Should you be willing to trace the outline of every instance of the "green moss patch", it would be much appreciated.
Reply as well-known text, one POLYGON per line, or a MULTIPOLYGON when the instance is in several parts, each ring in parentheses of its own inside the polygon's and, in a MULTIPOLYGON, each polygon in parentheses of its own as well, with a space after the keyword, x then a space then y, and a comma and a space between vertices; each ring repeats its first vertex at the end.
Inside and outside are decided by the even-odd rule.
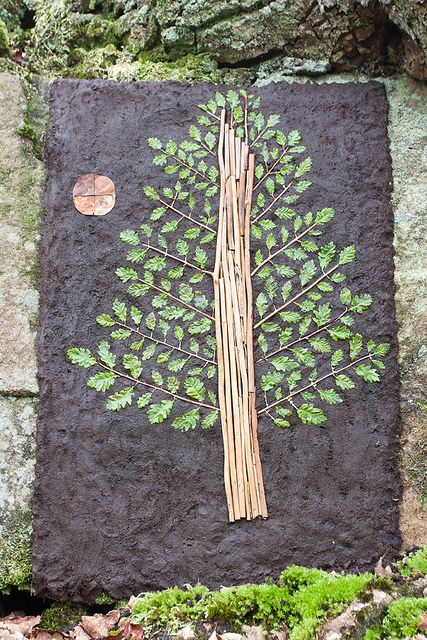
POLYGON ((395 564, 402 575, 409 578, 415 574, 420 574, 427 575, 427 546, 417 551, 408 555, 403 559, 395 564))
POLYGON ((365 640, 401 640, 414 637, 419 633, 419 626, 422 620, 422 614, 427 612, 427 598, 418 598, 404 597, 390 604, 381 625, 375 629, 368 629, 365 635, 365 640))
POLYGON ((289 640, 310 640, 321 625, 329 616, 341 613, 352 600, 364 593, 375 580, 373 574, 347 575, 300 567, 290 567, 282 573, 278 582, 258 585, 251 584, 211 591, 201 585, 184 590, 177 588, 147 594, 135 602, 133 610, 133 620, 148 629, 165 628, 171 633, 191 621, 220 621, 227 624, 235 631, 239 631, 244 624, 249 625, 261 626, 267 630, 278 629, 285 623, 290 629, 289 640))

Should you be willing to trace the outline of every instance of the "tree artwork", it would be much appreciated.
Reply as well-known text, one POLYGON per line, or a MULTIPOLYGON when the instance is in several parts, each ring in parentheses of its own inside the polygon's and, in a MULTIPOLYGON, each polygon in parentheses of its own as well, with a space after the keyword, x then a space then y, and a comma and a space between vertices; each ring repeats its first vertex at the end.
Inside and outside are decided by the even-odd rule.
POLYGON ((258 419, 268 416, 279 429, 297 424, 320 425, 327 421, 327 406, 342 402, 342 393, 354 389, 356 377, 368 383, 378 382, 389 345, 365 338, 353 328, 357 316, 368 310, 373 300, 368 293, 352 292, 345 285, 347 267, 355 258, 354 244, 338 248, 333 242, 322 242, 323 229, 334 220, 334 211, 329 207, 316 212, 297 212, 295 203, 311 183, 306 179, 312 165, 298 131, 281 132, 278 115, 265 116, 260 109, 260 98, 231 90, 224 95, 218 92, 205 104, 198 105, 197 123, 189 127, 189 139, 179 142, 148 138, 154 165, 170 177, 170 186, 162 189, 147 185, 143 192, 152 204, 149 222, 144 220, 138 229, 126 229, 119 235, 128 248, 126 265, 117 269, 116 275, 127 288, 126 301, 114 300, 111 311, 97 317, 97 324, 111 334, 100 342, 96 354, 83 347, 68 349, 70 362, 95 371, 87 381, 89 387, 108 394, 106 408, 117 412, 134 403, 145 412, 151 425, 169 421, 174 430, 210 429, 220 422, 224 447, 224 483, 230 521, 268 516, 258 438, 258 419))

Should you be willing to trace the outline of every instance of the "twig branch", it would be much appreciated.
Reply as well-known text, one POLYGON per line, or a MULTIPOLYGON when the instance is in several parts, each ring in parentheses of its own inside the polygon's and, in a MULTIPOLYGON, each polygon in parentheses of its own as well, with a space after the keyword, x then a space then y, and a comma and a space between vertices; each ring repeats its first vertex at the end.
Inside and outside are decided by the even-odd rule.
POLYGON ((181 263, 186 266, 188 266, 198 271, 206 274, 212 276, 212 272, 206 270, 199 267, 193 263, 186 260, 180 258, 166 251, 161 250, 161 249, 147 243, 139 243, 142 245, 157 252, 165 257, 173 259, 181 263))
POLYGON ((139 335, 144 338, 149 340, 157 344, 164 345, 170 349, 178 351, 189 356, 200 360, 208 364, 212 364, 216 365, 216 362, 213 360, 205 358, 197 354, 186 350, 168 343, 152 336, 144 333, 139 330, 128 325, 120 322, 116 322, 115 324, 131 331, 139 335))
POLYGON ((169 292, 141 278, 138 278, 138 281, 154 289, 176 301, 180 304, 185 306, 193 311, 202 315, 210 319, 210 320, 214 320, 213 316, 211 316, 203 311, 181 300, 169 292))
POLYGON ((279 353, 283 351, 288 349, 295 344, 309 340, 312 337, 322 332, 327 329, 331 326, 347 313, 348 309, 345 309, 341 314, 325 325, 315 331, 307 335, 297 339, 281 347, 274 351, 264 355, 263 357, 257 360, 257 363, 263 361, 267 360, 279 353))
POLYGON ((252 271, 251 276, 254 276, 265 264, 269 262, 277 255, 292 246, 295 242, 299 242, 301 238, 311 231, 313 228, 317 226, 317 223, 313 223, 313 224, 306 228, 302 233, 295 237, 286 244, 271 254, 252 271))
POLYGON ((252 222, 252 224, 256 224, 258 220, 262 218, 266 213, 268 213, 278 200, 289 190, 293 183, 294 183, 295 179, 293 179, 272 201, 269 206, 260 213, 252 222))
POLYGON ((216 231, 212 228, 191 217, 175 207, 174 205, 169 203, 161 198, 159 198, 159 201, 166 207, 185 218, 189 220, 193 223, 198 225, 199 226, 204 228, 210 232, 216 234, 216 231))
POLYGON ((180 157, 176 155, 167 151, 166 149, 162 149, 162 152, 168 155, 173 158, 180 164, 191 171, 195 174, 202 178, 202 179, 207 180, 216 186, 220 187, 219 183, 207 176, 200 172, 196 169, 184 161, 179 158, 180 157))
POLYGON ((254 330, 260 326, 292 304, 301 297, 326 278, 339 267, 339 263, 333 267, 324 273, 318 278, 308 287, 304 289, 291 299, 279 307, 275 309, 269 314, 264 318, 254 325, 254 330))
POLYGON ((152 384, 142 380, 134 378, 122 372, 115 369, 109 367, 98 361, 97 360, 97 364, 101 367, 116 374, 119 377, 129 380, 135 384, 132 386, 139 384, 171 396, 178 400, 192 404, 201 407, 207 408, 213 410, 218 411, 219 409, 213 405, 211 405, 201 402, 196 401, 179 395, 171 392, 161 387, 152 384))
POLYGON ((261 186, 261 185, 269 176, 273 174, 275 168, 286 154, 288 150, 288 146, 283 151, 279 157, 274 163, 268 170, 262 178, 258 181, 254 187, 253 191, 255 192, 257 188, 261 186))
POLYGON ((321 382, 333 376, 335 376, 346 370, 353 367, 360 362, 373 357, 371 354, 368 354, 343 367, 339 369, 334 370, 330 373, 323 376, 317 379, 311 383, 291 393, 287 396, 259 410, 259 414, 269 411, 276 406, 283 403, 287 401, 290 402, 291 398, 304 392, 311 388, 315 387, 321 382))

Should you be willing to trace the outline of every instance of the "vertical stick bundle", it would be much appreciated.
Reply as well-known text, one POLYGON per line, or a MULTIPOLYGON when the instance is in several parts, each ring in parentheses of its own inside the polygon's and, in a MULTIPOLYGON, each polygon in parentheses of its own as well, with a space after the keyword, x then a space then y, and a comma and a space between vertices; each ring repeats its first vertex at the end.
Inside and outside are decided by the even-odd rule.
POLYGON ((218 157, 221 181, 216 257, 214 273, 215 321, 218 359, 219 401, 224 447, 224 480, 230 521, 268 516, 257 434, 258 418, 256 408, 256 394, 253 349, 252 285, 250 273, 250 220, 254 174, 254 156, 249 149, 248 140, 236 137, 234 127, 226 122, 226 112, 223 108, 221 118, 218 157))

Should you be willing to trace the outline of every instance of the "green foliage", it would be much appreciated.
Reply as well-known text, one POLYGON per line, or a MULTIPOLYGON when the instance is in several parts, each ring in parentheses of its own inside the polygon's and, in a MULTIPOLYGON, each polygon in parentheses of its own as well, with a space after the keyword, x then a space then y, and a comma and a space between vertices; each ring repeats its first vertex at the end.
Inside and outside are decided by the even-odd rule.
POLYGON ((135 602, 133 610, 133 620, 148 629, 161 628, 174 632, 188 622, 200 620, 227 623, 238 632, 243 625, 258 625, 266 629, 279 629, 284 623, 288 626, 290 633, 290 640, 310 640, 315 637, 316 631, 329 616, 338 614, 344 610, 347 604, 366 590, 374 578, 371 574, 345 575, 293 566, 287 569, 282 573, 278 584, 272 583, 256 585, 251 584, 211 591, 200 585, 183 590, 174 587, 161 592, 146 594, 135 602))
POLYGON ((397 562, 396 565, 399 571, 403 576, 407 577, 411 577, 415 573, 420 573, 427 576, 427 546, 422 548, 417 551, 407 555, 402 560, 397 562))
POLYGON ((96 356, 83 347, 68 350, 69 361, 84 368, 97 367, 87 386, 107 395, 107 409, 119 411, 135 402, 153 424, 162 424, 174 410, 172 427, 184 431, 212 426, 218 417, 218 400, 210 387, 216 383, 216 348, 214 334, 212 275, 214 265, 219 183, 216 149, 219 131, 219 111, 224 107, 232 113, 237 137, 245 136, 244 102, 248 103, 247 134, 256 159, 253 205, 251 215, 255 320, 255 341, 263 358, 257 376, 266 407, 262 409, 283 429, 295 419, 305 425, 321 425, 327 421, 326 407, 342 402, 342 395, 360 383, 378 383, 389 345, 378 344, 356 332, 356 319, 370 308, 373 298, 367 293, 353 292, 345 286, 346 272, 357 255, 353 243, 343 247, 321 240, 325 227, 336 215, 331 207, 299 214, 295 205, 311 183, 307 178, 313 164, 297 130, 286 133, 280 130, 280 116, 262 114, 258 97, 230 90, 225 93, 216 92, 206 104, 199 104, 196 120, 189 128, 187 139, 179 141, 153 136, 147 141, 155 166, 169 177, 168 186, 145 185, 143 192, 152 209, 148 220, 135 229, 125 228, 119 236, 126 247, 126 264, 116 268, 116 276, 126 287, 129 301, 114 300, 111 312, 99 314, 96 321, 112 341, 101 340, 96 356))
POLYGON ((388 607, 387 613, 382 622, 377 628, 367 631, 365 635, 365 640, 402 640, 415 637, 419 632, 419 626, 422 620, 421 614, 427 614, 427 598, 403 597, 391 603, 388 607))
POLYGON ((62 632, 69 628, 73 627, 79 623, 82 616, 87 614, 86 610, 83 606, 66 603, 54 603, 44 610, 41 616, 40 628, 48 630, 62 632))

